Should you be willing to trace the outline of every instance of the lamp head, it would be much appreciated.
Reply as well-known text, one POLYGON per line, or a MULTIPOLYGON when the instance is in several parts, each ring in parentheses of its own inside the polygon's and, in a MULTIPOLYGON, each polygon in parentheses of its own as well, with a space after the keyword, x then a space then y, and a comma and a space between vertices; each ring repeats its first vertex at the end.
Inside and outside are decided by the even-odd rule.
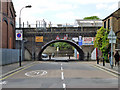
POLYGON ((27 6, 24 7, 26 8, 31 8, 33 6, 29 5, 27 6))

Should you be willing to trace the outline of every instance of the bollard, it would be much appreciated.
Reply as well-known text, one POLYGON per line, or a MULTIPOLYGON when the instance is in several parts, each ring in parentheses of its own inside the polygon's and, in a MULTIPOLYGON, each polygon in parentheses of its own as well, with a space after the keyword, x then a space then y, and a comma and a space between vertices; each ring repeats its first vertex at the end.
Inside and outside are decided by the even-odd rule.
POLYGON ((49 60, 51 60, 51 55, 49 55, 49 60))
POLYGON ((105 61, 103 56, 103 66, 105 66, 105 61))
POLYGON ((97 64, 99 64, 99 59, 97 55, 97 64))
POLYGON ((111 65, 111 69, 113 69, 113 65, 111 65))
POLYGON ((69 54, 69 58, 70 60, 70 56, 69 54))

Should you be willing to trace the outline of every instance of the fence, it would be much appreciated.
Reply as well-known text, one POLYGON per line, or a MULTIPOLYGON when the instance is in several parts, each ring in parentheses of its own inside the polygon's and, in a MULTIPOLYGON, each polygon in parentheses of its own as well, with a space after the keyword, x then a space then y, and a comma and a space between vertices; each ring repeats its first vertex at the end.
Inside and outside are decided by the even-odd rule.
POLYGON ((19 61, 19 50, 17 49, 0 49, 0 56, 1 54, 0 58, 1 56, 0 61, 0 65, 3 65, 15 63, 19 61))

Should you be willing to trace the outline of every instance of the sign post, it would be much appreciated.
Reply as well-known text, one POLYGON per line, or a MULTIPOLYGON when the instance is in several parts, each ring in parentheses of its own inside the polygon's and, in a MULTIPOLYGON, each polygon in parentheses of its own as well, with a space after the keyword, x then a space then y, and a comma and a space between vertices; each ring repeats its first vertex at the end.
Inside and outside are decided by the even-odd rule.
POLYGON ((19 55, 19 65, 21 68, 21 43, 23 39, 23 31, 21 30, 16 30, 16 40, 18 40, 20 44, 19 55))
POLYGON ((113 67, 113 44, 116 43, 116 37, 114 31, 113 31, 111 26, 111 30, 108 36, 109 42, 110 44, 111 42, 111 58, 110 63, 112 69, 113 67))

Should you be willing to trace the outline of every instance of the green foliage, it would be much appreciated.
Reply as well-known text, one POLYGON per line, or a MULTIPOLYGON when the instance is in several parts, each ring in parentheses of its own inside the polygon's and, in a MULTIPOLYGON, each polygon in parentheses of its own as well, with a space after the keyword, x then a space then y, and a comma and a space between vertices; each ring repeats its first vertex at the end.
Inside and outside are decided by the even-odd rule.
POLYGON ((54 43, 54 45, 57 49, 58 46, 60 49, 61 50, 72 49, 72 46, 70 44, 63 42, 56 42, 58 43, 54 43))
POLYGON ((89 17, 85 17, 84 20, 90 19, 95 20, 101 19, 97 16, 93 16, 89 17))
POLYGON ((54 43, 49 45, 52 47, 54 47, 54 43))
POLYGON ((108 50, 109 46, 109 41, 107 37, 108 37, 109 30, 102 27, 97 31, 97 33, 95 39, 94 46, 100 50, 102 51, 103 56, 105 59, 106 60, 107 60, 108 52, 109 48, 108 50))

